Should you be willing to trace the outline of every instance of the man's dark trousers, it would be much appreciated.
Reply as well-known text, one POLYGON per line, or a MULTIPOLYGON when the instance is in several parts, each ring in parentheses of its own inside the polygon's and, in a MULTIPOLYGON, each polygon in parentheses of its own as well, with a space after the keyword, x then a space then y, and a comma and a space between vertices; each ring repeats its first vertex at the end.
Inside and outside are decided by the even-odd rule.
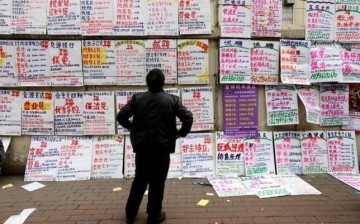
POLYGON ((159 215, 162 209, 162 202, 164 193, 165 183, 167 176, 169 168, 170 160, 170 155, 167 151, 163 150, 160 152, 159 148, 154 149, 149 148, 144 152, 136 152, 135 163, 136 168, 135 172, 135 176, 130 192, 126 207, 126 212, 127 218, 134 218, 137 213, 148 184, 149 184, 148 197, 147 212, 149 216, 155 216, 159 215))

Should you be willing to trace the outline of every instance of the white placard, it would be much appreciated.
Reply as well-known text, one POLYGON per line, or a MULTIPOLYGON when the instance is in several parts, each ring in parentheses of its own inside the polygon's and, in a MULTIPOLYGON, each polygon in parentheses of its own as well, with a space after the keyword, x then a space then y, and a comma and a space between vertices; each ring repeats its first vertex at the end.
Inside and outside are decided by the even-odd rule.
POLYGON ((221 37, 247 38, 251 38, 252 6, 250 5, 220 5, 219 9, 220 21, 221 37))
POLYGON ((282 0, 252 0, 252 36, 261 37, 281 37, 282 15, 282 0))
POLYGON ((296 85, 296 91, 299 97, 303 103, 306 111, 306 120, 308 123, 319 124, 320 124, 321 109, 320 108, 320 92, 319 85, 315 85, 307 86, 296 85))
POLYGON ((125 136, 125 151, 124 157, 125 155, 124 162, 124 177, 129 178, 131 178, 135 176, 135 156, 136 156, 134 152, 133 153, 133 148, 130 140, 130 136, 126 135, 128 136, 125 136))
POLYGON ((197 0, 187 1, 181 0, 179 7, 179 24, 180 34, 211 34, 211 9, 209 0, 197 0))
POLYGON ((13 5, 12 1, 4 0, 0 0, 0 34, 11 34, 12 32, 12 27, 13 5))
POLYGON ((240 196, 254 195, 254 194, 242 181, 239 177, 235 176, 212 176, 214 177, 209 177, 207 178, 219 197, 223 197, 240 196))
POLYGON ((318 40, 324 41, 328 41, 335 40, 335 6, 334 2, 330 3, 331 2, 323 2, 307 1, 306 6, 306 12, 305 39, 307 40, 320 41, 318 40))
POLYGON ((147 7, 146 1, 138 0, 134 0, 130 2, 126 0, 114 0, 114 35, 129 36, 133 35, 140 36, 145 36, 145 30, 147 22, 148 14, 143 12, 146 12, 148 8, 147 7))
POLYGON ((148 17, 146 31, 146 35, 155 35, 174 36, 179 34, 178 17, 178 12, 179 6, 178 1, 164 0, 150 0, 145 3, 147 3, 148 13, 148 17))
POLYGON ((48 35, 76 35, 81 34, 81 15, 80 8, 81 2, 78 0, 69 0, 63 1, 47 0, 47 29, 48 35))
POLYGON ((271 176, 276 182, 287 190, 290 194, 291 195, 318 195, 322 193, 315 188, 299 177, 295 175, 277 175, 275 176, 271 176))
POLYGON ((290 194, 285 188, 284 186, 280 186, 271 176, 258 176, 254 177, 242 177, 241 179, 246 186, 248 188, 255 192, 258 197, 261 198, 267 198, 274 197, 285 196, 290 194))
POLYGON ((18 136, 21 135, 21 120, 22 116, 21 111, 21 107, 18 106, 22 103, 21 96, 21 94, 19 90, 0 90, 0 135, 14 135, 18 136))
POLYGON ((175 152, 171 154, 170 155, 170 164, 168 172, 167 178, 182 178, 183 174, 182 154, 180 143, 180 139, 177 139, 176 141, 175 152))
POLYGON ((18 34, 46 34, 47 18, 47 9, 46 5, 47 0, 13 0, 13 9, 12 13, 13 17, 12 24, 13 33, 18 34))
MULTIPOLYGON (((17 86, 18 81, 18 77, 16 71, 17 71, 16 66, 16 62, 18 62, 20 66, 25 64, 24 63, 17 60, 16 53, 15 42, 10 40, 0 40, 0 80, 1 78, 0 86, 5 87, 17 86)), ((1 28, 1 23, 0 26, 1 28)))
POLYGON ((110 35, 114 34, 114 0, 93 0, 89 1, 81 0, 81 31, 82 35, 87 36, 110 35))

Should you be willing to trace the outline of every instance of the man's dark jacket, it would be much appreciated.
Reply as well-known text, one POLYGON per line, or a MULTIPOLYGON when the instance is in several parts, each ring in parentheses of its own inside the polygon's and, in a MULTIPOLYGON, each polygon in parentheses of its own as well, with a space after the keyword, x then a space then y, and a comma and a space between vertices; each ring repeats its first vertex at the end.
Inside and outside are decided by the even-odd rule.
POLYGON ((130 131, 130 137, 134 153, 146 150, 149 148, 156 148, 171 153, 175 152, 175 144, 177 135, 184 137, 189 133, 193 122, 192 113, 183 106, 180 100, 177 96, 161 91, 156 93, 149 91, 133 95, 132 99, 121 109, 117 115, 117 121, 124 127, 130 131), (182 123, 182 126, 178 131, 176 125, 176 117, 178 117, 182 123), (132 115, 134 120, 130 123, 129 119, 132 115))

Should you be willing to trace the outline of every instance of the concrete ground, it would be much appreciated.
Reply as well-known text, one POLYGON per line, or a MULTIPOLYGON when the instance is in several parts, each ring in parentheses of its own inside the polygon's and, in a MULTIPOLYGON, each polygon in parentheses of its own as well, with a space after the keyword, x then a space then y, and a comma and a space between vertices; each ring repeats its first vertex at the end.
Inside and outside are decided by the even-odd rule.
MULTIPOLYGON (((256 196, 227 197, 219 198, 211 186, 193 185, 192 181, 206 181, 206 179, 168 179, 163 204, 163 209, 167 214, 166 224, 219 224, 262 223, 266 224, 273 223, 343 223, 360 223, 360 196, 359 192, 326 174, 304 175, 300 177, 323 193, 321 195, 299 196, 289 196, 264 199, 260 199, 256 196), (197 202, 203 198, 211 201, 204 207, 198 206, 197 202), (214 196, 207 196, 206 193, 214 193, 214 196)), ((11 215, 19 214, 24 208, 37 208, 24 223, 47 223, 75 223, 79 224, 94 223, 102 224, 113 223, 125 223, 125 217, 124 208, 132 181, 124 179, 115 179, 61 182, 42 182, 47 187, 31 192, 24 190, 21 186, 30 182, 23 182, 23 176, 0 176, 0 186, 12 183, 14 187, 7 189, 0 189, 0 223, 4 223, 11 215), (114 187, 122 187, 121 191, 113 192, 114 187)), ((145 223, 147 217, 145 211, 147 196, 145 195, 135 223, 145 223)))

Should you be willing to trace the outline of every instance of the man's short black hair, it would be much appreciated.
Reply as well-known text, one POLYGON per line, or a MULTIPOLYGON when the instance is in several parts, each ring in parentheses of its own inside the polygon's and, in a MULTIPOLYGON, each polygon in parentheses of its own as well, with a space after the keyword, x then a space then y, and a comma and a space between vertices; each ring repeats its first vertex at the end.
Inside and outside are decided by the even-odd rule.
POLYGON ((154 69, 153 69, 147 74, 146 81, 149 91, 154 92, 160 92, 162 89, 164 85, 165 79, 165 77, 162 71, 162 70, 156 68, 154 69))

